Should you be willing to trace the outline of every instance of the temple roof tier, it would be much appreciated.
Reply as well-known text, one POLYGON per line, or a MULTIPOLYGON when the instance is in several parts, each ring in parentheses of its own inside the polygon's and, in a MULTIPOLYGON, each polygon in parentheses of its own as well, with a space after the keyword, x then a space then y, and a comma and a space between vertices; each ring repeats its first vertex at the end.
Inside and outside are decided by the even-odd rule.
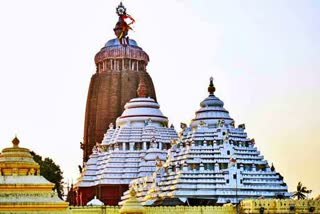
POLYGON ((143 80, 141 80, 138 90, 139 97, 131 99, 125 106, 125 109, 120 117, 117 118, 115 128, 111 123, 108 129, 101 144, 97 144, 94 148, 92 153, 86 164, 81 176, 76 185, 78 188, 85 187, 91 187, 99 185, 114 184, 124 184, 128 185, 133 179, 147 176, 153 173, 158 165, 165 161, 167 156, 167 150, 171 148, 171 144, 173 140, 178 138, 177 134, 173 126, 168 127, 168 119, 162 113, 160 109, 160 105, 153 99, 149 97, 144 97, 145 93, 141 92, 145 86, 143 86, 143 80))
POLYGON ((58 198, 57 193, 52 190, 54 184, 50 182, 40 175, 40 165, 34 161, 30 151, 26 148, 19 147, 19 141, 17 137, 12 140, 13 146, 8 148, 3 149, 0 155, 0 213, 31 213, 38 213, 38 209, 44 212, 53 213, 67 213, 67 209, 68 203, 65 202, 58 198))

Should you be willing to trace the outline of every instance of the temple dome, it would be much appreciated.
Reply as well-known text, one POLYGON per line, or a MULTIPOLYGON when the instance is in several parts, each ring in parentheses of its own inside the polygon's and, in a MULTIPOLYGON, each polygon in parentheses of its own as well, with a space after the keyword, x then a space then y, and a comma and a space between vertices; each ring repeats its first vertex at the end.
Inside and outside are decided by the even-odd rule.
POLYGON ((119 126, 128 125, 132 123, 140 124, 142 127, 149 120, 156 124, 153 125, 157 125, 166 124, 168 123, 168 119, 162 113, 160 109, 160 104, 156 103, 154 99, 149 97, 148 98, 142 97, 137 97, 139 98, 134 98, 129 101, 125 106, 125 109, 121 116, 116 120, 116 125, 119 126))
MULTIPOLYGON (((118 46, 122 46, 119 41, 119 39, 115 38, 116 39, 112 39, 107 42, 104 47, 109 47, 118 46)), ((136 41, 132 39, 129 39, 129 44, 130 46, 139 47, 136 41)))
POLYGON ((213 106, 222 107, 224 106, 223 100, 222 102, 220 99, 213 95, 209 95, 206 99, 201 102, 200 105, 202 107, 209 107, 213 106))
POLYGON ((0 175, 8 176, 11 175, 19 175, 40 174, 40 168, 39 164, 34 161, 32 156, 30 153, 29 149, 19 147, 19 141, 17 137, 15 137, 12 141, 13 146, 3 149, 1 154, 0 155, 0 175))
POLYGON ((201 123, 205 124, 209 126, 217 126, 219 122, 223 120, 225 124, 229 125, 229 124, 233 123, 234 120, 229 116, 229 112, 224 108, 224 103, 219 98, 214 95, 215 90, 216 90, 213 84, 213 78, 210 78, 210 83, 208 88, 209 96, 203 100, 200 104, 200 108, 196 113, 196 117, 192 120, 191 127, 196 127, 201 123))
POLYGON ((145 66, 147 65, 149 61, 149 57, 147 53, 140 47, 138 45, 136 41, 132 39, 129 39, 129 45, 125 46, 121 45, 119 41, 119 39, 111 39, 106 43, 96 55, 95 58, 95 63, 98 64, 111 59, 113 60, 118 59, 132 59, 136 60, 143 62, 144 67, 145 66))

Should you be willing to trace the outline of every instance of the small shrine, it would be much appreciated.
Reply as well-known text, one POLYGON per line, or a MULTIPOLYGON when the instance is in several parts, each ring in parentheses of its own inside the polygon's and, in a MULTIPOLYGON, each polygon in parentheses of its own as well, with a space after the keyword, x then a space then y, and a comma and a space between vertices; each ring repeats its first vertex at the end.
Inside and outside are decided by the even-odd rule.
POLYGON ((47 181, 44 177, 40 175, 40 165, 34 161, 32 156, 27 148, 19 147, 19 140, 16 136, 12 141, 13 146, 3 149, 0 155, 0 213, 35 213, 40 214, 53 213, 58 214, 67 213, 68 203, 61 200, 53 190, 54 184, 47 181))
POLYGON ((141 214, 145 213, 144 208, 141 203, 136 197, 136 191, 133 189, 131 189, 130 193, 130 197, 126 200, 124 201, 123 205, 120 210, 120 214, 141 214))

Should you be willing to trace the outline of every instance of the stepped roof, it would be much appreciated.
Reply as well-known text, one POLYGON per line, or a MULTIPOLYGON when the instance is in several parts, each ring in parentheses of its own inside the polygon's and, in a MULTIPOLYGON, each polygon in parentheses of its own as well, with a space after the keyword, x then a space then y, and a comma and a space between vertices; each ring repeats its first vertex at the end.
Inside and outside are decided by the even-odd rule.
POLYGON ((101 144, 98 144, 93 150, 93 152, 86 164, 82 174, 77 183, 77 187, 88 187, 103 184, 129 184, 135 178, 143 177, 152 173, 156 168, 157 161, 165 161, 167 155, 167 151, 171 146, 172 139, 177 139, 177 134, 173 126, 168 127, 168 119, 161 112, 159 104, 153 99, 149 97, 145 97, 143 82, 142 79, 138 91, 139 97, 131 99, 125 106, 125 109, 121 116, 117 118, 115 128, 111 123, 108 129, 101 144))
POLYGON ((218 122, 222 121, 228 125, 234 123, 234 120, 229 116, 229 112, 224 108, 224 103, 219 98, 214 95, 215 90, 216 90, 213 84, 213 78, 210 79, 210 84, 208 88, 209 96, 203 100, 200 104, 200 109, 196 112, 195 117, 192 121, 191 126, 191 127, 195 127, 202 123, 204 123, 209 126, 214 126, 218 124, 218 122))
MULTIPOLYGON (((136 189, 138 198, 146 204, 151 204, 160 199, 163 200, 167 198, 177 198, 181 201, 195 202, 199 204, 204 202, 211 204, 213 200, 217 203, 228 203, 226 202, 238 203, 241 199, 259 197, 271 198, 279 196, 284 197, 290 196, 282 176, 270 167, 268 163, 260 153, 255 144, 254 139, 248 139, 244 123, 235 128, 234 121, 223 107, 223 102, 213 94, 215 90, 211 78, 209 89, 208 87, 209 95, 205 100, 201 102, 201 109, 196 112, 196 117, 191 123, 189 127, 184 127, 176 144, 171 147, 167 160, 162 167, 158 167, 154 173, 144 178, 136 179, 131 182, 130 187, 136 189)), ((129 189, 122 198, 123 200, 128 198, 129 189)))
POLYGON ((12 142, 13 146, 3 149, 0 155, 0 212, 13 211, 27 211, 34 212, 30 210, 36 210, 40 209, 57 213, 66 213, 66 210, 68 203, 62 201, 52 189, 55 185, 40 175, 40 165, 34 161, 32 156, 27 148, 19 147, 19 140, 16 136, 12 142))

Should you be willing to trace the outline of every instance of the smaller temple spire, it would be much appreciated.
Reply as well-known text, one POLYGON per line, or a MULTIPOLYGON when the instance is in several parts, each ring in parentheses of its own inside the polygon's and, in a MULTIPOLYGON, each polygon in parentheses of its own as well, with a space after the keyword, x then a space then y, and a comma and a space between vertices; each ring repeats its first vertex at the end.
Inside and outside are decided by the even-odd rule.
POLYGON ((272 162, 271 169, 272 172, 275 171, 275 168, 272 162))
POLYGON ((210 77, 210 83, 208 89, 208 93, 209 91, 210 95, 213 95, 216 89, 215 88, 213 84, 213 77, 210 77))
POLYGON ((139 86, 138 87, 137 91, 138 97, 147 97, 147 90, 146 85, 143 78, 140 78, 139 86))
POLYGON ((141 214, 145 213, 145 212, 144 208, 141 203, 136 197, 137 195, 136 191, 132 188, 130 191, 130 197, 126 200, 125 200, 121 209, 120 210, 120 214, 141 214))

